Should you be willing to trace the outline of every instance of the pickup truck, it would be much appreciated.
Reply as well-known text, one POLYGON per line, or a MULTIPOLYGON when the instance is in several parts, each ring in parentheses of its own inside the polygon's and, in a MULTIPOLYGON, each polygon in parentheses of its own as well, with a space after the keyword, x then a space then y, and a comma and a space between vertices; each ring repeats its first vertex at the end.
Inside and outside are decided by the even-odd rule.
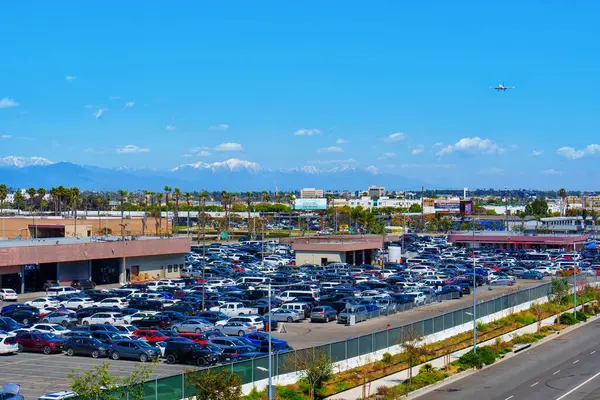
POLYGON ((209 311, 217 311, 221 312, 227 316, 230 317, 246 314, 258 314, 258 309, 256 308, 246 307, 243 303, 239 302, 231 302, 215 307, 211 307, 209 311))

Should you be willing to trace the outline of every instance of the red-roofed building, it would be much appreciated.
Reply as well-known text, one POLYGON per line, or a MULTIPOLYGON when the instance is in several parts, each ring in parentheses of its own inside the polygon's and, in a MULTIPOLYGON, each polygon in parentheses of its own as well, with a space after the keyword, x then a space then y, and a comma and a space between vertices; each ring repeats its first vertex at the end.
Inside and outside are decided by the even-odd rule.
POLYGON ((576 250, 581 249, 588 240, 589 235, 530 235, 532 236, 506 232, 476 232, 475 234, 466 232, 454 233, 449 235, 448 242, 461 245, 478 247, 489 246, 507 250, 532 249, 555 249, 576 250))

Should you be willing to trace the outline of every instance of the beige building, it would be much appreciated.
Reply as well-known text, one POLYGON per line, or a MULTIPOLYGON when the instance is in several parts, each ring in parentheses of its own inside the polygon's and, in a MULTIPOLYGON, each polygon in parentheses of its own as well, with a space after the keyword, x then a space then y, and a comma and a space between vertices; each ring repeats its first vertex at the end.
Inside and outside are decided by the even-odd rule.
POLYGON ((319 198, 323 198, 323 193, 324 193, 322 189, 310 188, 305 188, 300 191, 300 198, 305 199, 319 198))
POLYGON ((379 199, 379 198, 384 196, 385 194, 385 187, 381 186, 369 186, 368 189, 368 196, 372 199, 379 199))

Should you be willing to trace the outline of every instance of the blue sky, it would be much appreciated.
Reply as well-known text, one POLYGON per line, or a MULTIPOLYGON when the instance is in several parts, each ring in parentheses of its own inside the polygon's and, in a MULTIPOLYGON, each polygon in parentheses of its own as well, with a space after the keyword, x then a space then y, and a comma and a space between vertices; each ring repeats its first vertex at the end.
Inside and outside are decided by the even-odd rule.
POLYGON ((399 174, 440 186, 499 187, 565 187, 591 189, 600 156, 598 132, 600 92, 598 2, 502 2, 501 6, 472 1, 382 2, 182 2, 167 8, 163 2, 103 2, 92 6, 77 2, 40 2, 3 4, 0 11, 0 34, 3 40, 0 68, 0 156, 40 156, 51 160, 110 167, 170 168, 195 161, 214 162, 234 158, 256 162, 267 168, 288 168, 312 165, 325 169, 341 165, 374 166, 383 173, 399 174), (517 88, 500 94, 488 88, 502 82, 517 88))

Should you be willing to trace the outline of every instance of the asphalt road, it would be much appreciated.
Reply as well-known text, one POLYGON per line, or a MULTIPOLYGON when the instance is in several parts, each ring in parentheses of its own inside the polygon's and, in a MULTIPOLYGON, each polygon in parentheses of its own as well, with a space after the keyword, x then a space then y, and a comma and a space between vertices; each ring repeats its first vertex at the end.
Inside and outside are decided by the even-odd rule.
POLYGON ((427 400, 477 399, 500 400, 583 400, 600 399, 600 321, 596 321, 535 347, 524 353, 460 380, 420 397, 427 400))

